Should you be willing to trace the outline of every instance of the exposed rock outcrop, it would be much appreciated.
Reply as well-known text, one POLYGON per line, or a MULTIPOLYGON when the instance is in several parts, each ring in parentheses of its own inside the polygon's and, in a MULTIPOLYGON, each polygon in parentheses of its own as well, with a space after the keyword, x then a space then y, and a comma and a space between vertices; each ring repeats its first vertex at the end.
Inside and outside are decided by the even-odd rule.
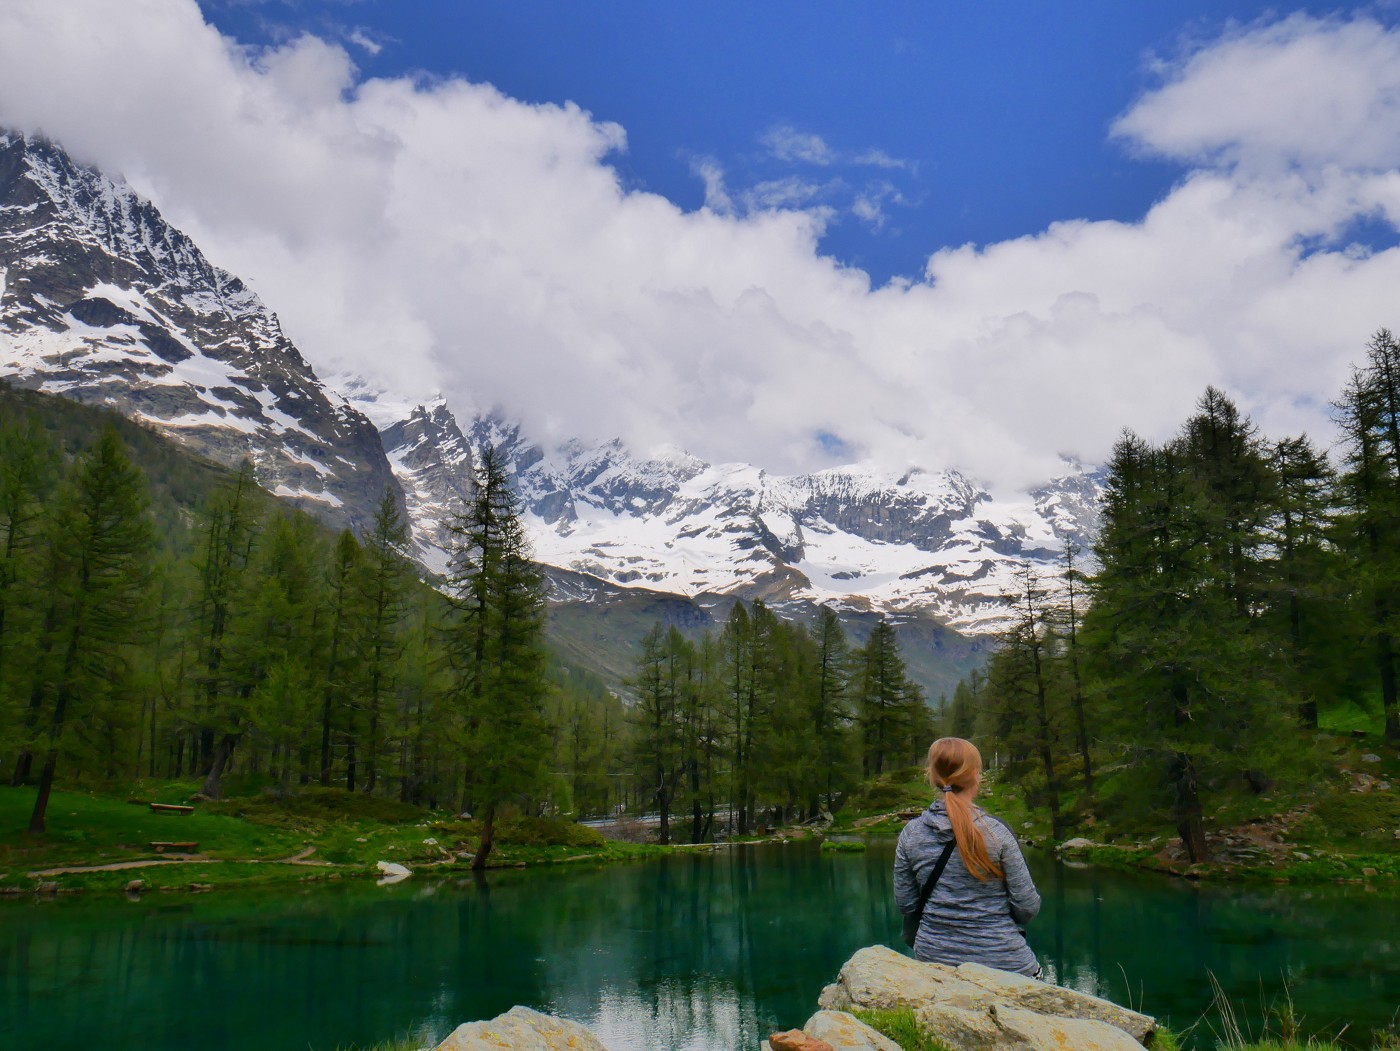
POLYGON ((815 1038, 824 1041, 836 1051, 901 1051, 896 1043, 848 1013, 825 1010, 820 1010, 807 1021, 804 1030, 815 1038))
POLYGON ((578 1023, 544 1014, 522 1006, 517 1006, 490 1020, 462 1024, 437 1046, 433 1051, 501 1051, 506 1048, 534 1051, 606 1051, 605 1047, 588 1028, 578 1023))
POLYGON ((1073 1047, 1086 1051, 1128 1051, 1148 1044, 1157 1027, 1154 1019, 1096 997, 972 963, 954 967, 916 961, 887 947, 875 946, 859 950, 842 968, 837 981, 822 992, 819 1006, 829 1010, 910 1008, 922 1025, 956 1051, 989 1051, 1073 1047))

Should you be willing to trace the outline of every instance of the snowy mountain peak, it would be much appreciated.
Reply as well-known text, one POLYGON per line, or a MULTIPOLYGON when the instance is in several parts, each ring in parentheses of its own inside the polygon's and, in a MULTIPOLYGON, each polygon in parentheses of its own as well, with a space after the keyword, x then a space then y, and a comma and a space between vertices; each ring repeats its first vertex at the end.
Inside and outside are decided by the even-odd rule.
POLYGON ((0 300, 1 373, 16 383, 115 408, 149 424, 211 459, 231 464, 250 458, 263 486, 341 525, 365 525, 385 487, 397 486, 374 428, 360 412, 326 390, 283 331, 275 315, 236 277, 210 263, 189 237, 167 224, 156 208, 118 180, 76 163, 56 144, 10 132, 0 136, 0 269, 5 275, 0 300))
MULTIPOLYGON (((951 626, 972 633, 996 629, 1002 618, 1000 601, 1018 561, 1029 558, 1051 572, 1069 536, 1086 546, 1097 525, 1098 481, 1093 473, 1069 463, 1065 475, 1016 500, 998 500, 959 471, 887 470, 871 465, 851 465, 798 476, 775 475, 749 463, 711 464, 675 448, 640 457, 615 438, 591 443, 576 439, 545 450, 500 411, 474 418, 464 429, 448 425, 449 409, 418 407, 401 423, 385 430, 386 445, 414 512, 420 542, 426 550, 446 541, 445 521, 468 491, 469 460, 487 441, 505 454, 524 506, 537 559, 548 565, 600 578, 612 584, 692 596, 762 597, 771 602, 834 602, 844 608, 899 613, 930 610, 951 626), (429 465, 454 465, 440 475, 429 465)), ((445 561, 441 550, 427 560, 445 561)))

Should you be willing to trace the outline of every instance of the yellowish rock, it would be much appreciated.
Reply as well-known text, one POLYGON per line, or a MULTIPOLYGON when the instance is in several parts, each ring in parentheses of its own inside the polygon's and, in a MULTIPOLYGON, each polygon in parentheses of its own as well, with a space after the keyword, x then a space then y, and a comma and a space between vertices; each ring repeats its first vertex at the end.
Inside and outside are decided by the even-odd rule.
POLYGON ((605 1047, 587 1027, 575 1022, 546 1015, 528 1008, 517 1006, 495 1018, 461 1025, 436 1047, 434 1051, 570 1051, 606 1051, 605 1047))
POLYGON ((848 1013, 835 1011, 821 1010, 812 1016, 803 1027, 808 1034, 828 1044, 836 1051, 900 1051, 899 1046, 893 1041, 848 1013))

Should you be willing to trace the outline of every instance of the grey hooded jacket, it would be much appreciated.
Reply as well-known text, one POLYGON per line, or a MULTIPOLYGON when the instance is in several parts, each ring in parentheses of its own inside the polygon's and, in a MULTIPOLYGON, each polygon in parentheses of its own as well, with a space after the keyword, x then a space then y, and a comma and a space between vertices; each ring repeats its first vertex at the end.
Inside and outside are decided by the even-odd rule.
MULTIPOLYGON (((926 907, 914 948, 916 959, 953 965, 972 961, 998 969, 1034 976, 1041 970, 1019 927, 1037 915, 1041 902, 1014 834, 1003 822, 974 807, 977 825, 983 832, 990 858, 1003 870, 1004 879, 978 880, 969 873, 956 846, 926 907)), ((945 844, 954 839, 951 823, 942 800, 937 798, 924 813, 907 824, 898 839, 894 869, 895 900, 902 914, 909 915, 916 911, 921 888, 935 866, 945 844)))

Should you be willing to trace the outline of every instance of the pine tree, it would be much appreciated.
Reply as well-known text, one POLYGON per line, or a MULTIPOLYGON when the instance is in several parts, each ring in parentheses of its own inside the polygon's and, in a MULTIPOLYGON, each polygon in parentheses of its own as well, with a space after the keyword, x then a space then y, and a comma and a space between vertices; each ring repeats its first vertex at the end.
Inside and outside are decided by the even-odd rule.
POLYGON ((1108 733, 1122 749, 1163 769, 1175 821, 1189 856, 1196 861, 1208 859, 1202 797, 1212 779, 1242 774, 1258 792, 1268 783, 1262 770, 1285 741, 1292 712, 1278 702, 1280 683, 1278 648, 1263 613, 1274 575, 1272 532, 1278 496, 1269 454, 1252 425, 1220 391, 1208 389, 1177 439, 1157 450, 1129 434, 1115 448, 1106 490, 1104 525, 1096 551, 1101 567, 1093 582, 1094 603, 1085 619, 1085 642, 1092 640, 1092 665, 1102 694, 1112 700, 1104 712, 1108 733))
POLYGON ((45 831, 45 816, 65 727, 77 717, 91 715, 128 669, 129 648, 144 632, 143 602, 149 584, 153 546, 145 481, 130 461, 114 428, 104 428, 90 451, 77 462, 57 500, 53 522, 46 538, 45 589, 50 598, 41 647, 45 657, 33 687, 46 708, 45 758, 29 831, 37 834, 45 831))
POLYGON ((1303 436, 1277 441, 1272 448, 1272 468, 1277 480, 1278 506, 1274 538, 1276 564, 1269 604, 1275 621, 1285 621, 1274 629, 1286 637, 1291 691, 1298 696, 1298 721, 1304 728, 1318 728, 1320 694, 1335 691, 1334 681, 1340 676, 1334 655, 1347 647, 1334 632, 1347 619, 1338 578, 1337 559, 1328 535, 1332 528, 1332 502, 1335 477, 1324 456, 1303 436))
POLYGON ((234 478, 216 493, 206 510, 198 569, 200 579, 199 626, 201 706, 197 714, 199 766, 205 777, 204 794, 216 799, 221 792, 222 772, 243 728, 240 698, 231 687, 227 672, 227 637, 231 627, 236 627, 243 612, 239 603, 245 594, 244 577, 260 522, 252 500, 255 487, 252 464, 245 460, 234 478))
POLYGON ((30 610, 44 601, 37 592, 36 557, 43 521, 43 502, 47 478, 54 470, 35 420, 28 415, 0 423, 0 728, 8 739, 22 741, 11 782, 16 787, 30 775, 33 753, 29 745, 36 731, 41 697, 31 694, 17 734, 9 734, 9 724, 18 721, 16 700, 28 690, 24 667, 28 662, 24 642, 37 628, 30 610))
POLYGON ((364 611, 359 673, 364 684, 368 721, 366 792, 374 792, 379 775, 384 708, 394 689, 396 668, 401 654, 401 629, 408 589, 413 579, 408 558, 408 530, 399 512, 398 502, 392 489, 386 488, 377 507, 373 527, 366 539, 360 585, 364 611))
POLYGON ((1079 757, 1085 808, 1092 810, 1094 803, 1093 765, 1090 751, 1087 706, 1080 652, 1079 636, 1084 607, 1084 575, 1079 569, 1077 559, 1082 550, 1072 537, 1064 545, 1061 576, 1063 588, 1055 615, 1065 644, 1064 661, 1069 679, 1069 699, 1075 722, 1076 746, 1079 757))
POLYGON ((1366 364, 1356 369, 1339 402, 1337 415, 1345 447, 1345 468, 1339 485, 1346 512, 1342 525, 1364 600, 1372 666, 1379 686, 1387 741, 1400 742, 1400 671, 1397 667, 1396 619, 1400 612, 1400 345, 1389 331, 1381 328, 1368 344, 1366 364))
POLYGON ((544 578, 537 566, 532 564, 516 498, 510 488, 505 461, 489 444, 483 449, 478 468, 476 490, 466 510, 454 520, 449 581, 457 613, 447 633, 448 651, 457 680, 453 694, 464 721, 464 802, 474 803, 481 816, 482 836, 473 867, 483 869, 491 850, 497 813, 504 801, 537 788, 549 736, 543 713, 547 684, 544 673, 544 578))
MULTIPOLYGON (((1037 788, 1050 818, 1053 840, 1063 839, 1064 824, 1060 806, 1061 780, 1056 768, 1057 753, 1060 749, 1059 700, 1052 684, 1054 659, 1050 651, 1050 597, 1032 563, 1022 562, 1016 571, 1014 589, 1008 596, 1012 623, 1000 634, 999 647, 989 670, 991 692, 1007 717, 1003 743, 1014 756, 1034 756, 1040 782, 1037 788)), ((1030 780, 1014 763, 1010 773, 1024 784, 1030 780)))
POLYGON ((863 766, 866 777, 881 775, 888 765, 902 765, 917 759, 921 740, 931 735, 931 720, 920 689, 909 679, 893 625, 883 615, 876 623, 858 659, 856 704, 863 742, 863 766))
POLYGON ((846 788, 850 779, 850 727, 852 715, 849 705, 851 658, 848 641, 838 615, 831 607, 823 605, 819 612, 814 635, 816 667, 812 679, 810 714, 820 771, 817 785, 822 799, 810 801, 811 817, 820 807, 833 808, 836 794, 846 788))

